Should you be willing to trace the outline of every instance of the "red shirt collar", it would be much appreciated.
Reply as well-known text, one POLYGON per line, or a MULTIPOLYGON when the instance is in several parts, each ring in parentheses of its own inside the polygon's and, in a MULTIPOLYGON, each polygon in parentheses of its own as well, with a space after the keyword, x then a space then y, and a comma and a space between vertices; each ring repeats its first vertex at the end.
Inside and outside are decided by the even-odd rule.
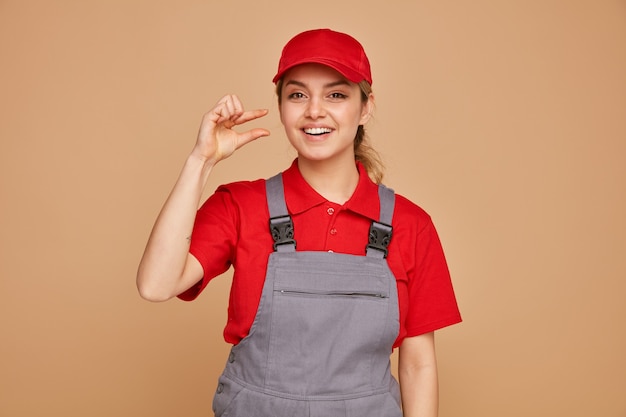
MULTIPOLYGON (((285 190, 285 197, 288 211, 293 214, 299 214, 316 206, 328 202, 325 198, 315 191, 306 181, 301 174, 298 167, 297 159, 295 159, 292 164, 287 170, 283 172, 283 182, 285 190)), ((353 194, 343 207, 354 212, 373 220, 378 220, 379 216, 380 206, 378 200, 378 185, 373 182, 369 177, 365 168, 360 162, 355 162, 359 173, 359 181, 353 194)))

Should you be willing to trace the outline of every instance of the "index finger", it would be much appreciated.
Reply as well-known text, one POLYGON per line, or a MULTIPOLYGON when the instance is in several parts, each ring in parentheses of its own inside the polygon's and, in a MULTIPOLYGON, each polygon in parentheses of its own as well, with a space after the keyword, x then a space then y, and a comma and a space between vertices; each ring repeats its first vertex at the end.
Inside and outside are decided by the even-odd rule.
POLYGON ((243 112, 242 114, 233 120, 233 122, 236 126, 262 117, 269 113, 269 109, 254 109, 256 110, 251 110, 243 112))

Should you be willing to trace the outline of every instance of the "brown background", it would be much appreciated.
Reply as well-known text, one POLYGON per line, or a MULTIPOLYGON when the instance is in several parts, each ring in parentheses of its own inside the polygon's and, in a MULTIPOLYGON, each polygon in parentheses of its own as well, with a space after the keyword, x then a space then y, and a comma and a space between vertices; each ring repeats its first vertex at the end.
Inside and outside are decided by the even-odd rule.
POLYGON ((213 389, 228 348, 221 338, 230 275, 217 279, 198 301, 151 304, 138 298, 133 277, 151 226, 194 141, 201 115, 224 93, 238 93, 248 107, 270 107, 271 115, 261 123, 274 134, 241 150, 217 169, 206 192, 224 182, 268 176, 286 167, 294 156, 279 125, 271 81, 283 43, 299 30, 326 26, 354 34, 365 45, 373 64, 377 111, 369 130, 388 167, 386 183, 424 207, 434 218, 444 243, 465 323, 439 332, 438 347, 441 372, 441 416, 512 417, 520 416, 626 417, 626 1, 572 0, 385 1, 247 2, 123 0, 71 1, 0 0, 0 296, 0 416, 208 416, 213 389))

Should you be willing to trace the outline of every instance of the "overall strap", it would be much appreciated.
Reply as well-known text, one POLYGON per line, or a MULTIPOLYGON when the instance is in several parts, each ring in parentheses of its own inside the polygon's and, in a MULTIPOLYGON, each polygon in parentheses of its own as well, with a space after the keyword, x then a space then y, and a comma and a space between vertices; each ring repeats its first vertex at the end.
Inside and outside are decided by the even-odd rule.
POLYGON ((378 191, 380 204, 379 222, 373 221, 370 227, 368 243, 366 247, 366 256, 381 258, 386 258, 388 252, 387 248, 390 242, 392 235, 392 220, 395 204, 395 195, 393 190, 379 183, 378 191))
POLYGON ((294 252, 296 247, 296 242, 294 239, 294 230, 292 220, 288 213, 285 200, 282 176, 282 172, 266 180, 266 192, 269 215, 270 216, 269 223, 270 232, 274 241, 273 249, 277 252, 294 252))

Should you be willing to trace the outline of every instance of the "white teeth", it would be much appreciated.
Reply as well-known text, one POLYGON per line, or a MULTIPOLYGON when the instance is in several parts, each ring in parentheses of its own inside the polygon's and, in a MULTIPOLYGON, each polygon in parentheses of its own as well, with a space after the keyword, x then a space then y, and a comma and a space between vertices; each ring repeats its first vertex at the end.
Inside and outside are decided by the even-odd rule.
POLYGON ((305 133, 315 135, 319 135, 327 133, 330 133, 332 130, 329 128, 305 128, 304 131, 305 133))

